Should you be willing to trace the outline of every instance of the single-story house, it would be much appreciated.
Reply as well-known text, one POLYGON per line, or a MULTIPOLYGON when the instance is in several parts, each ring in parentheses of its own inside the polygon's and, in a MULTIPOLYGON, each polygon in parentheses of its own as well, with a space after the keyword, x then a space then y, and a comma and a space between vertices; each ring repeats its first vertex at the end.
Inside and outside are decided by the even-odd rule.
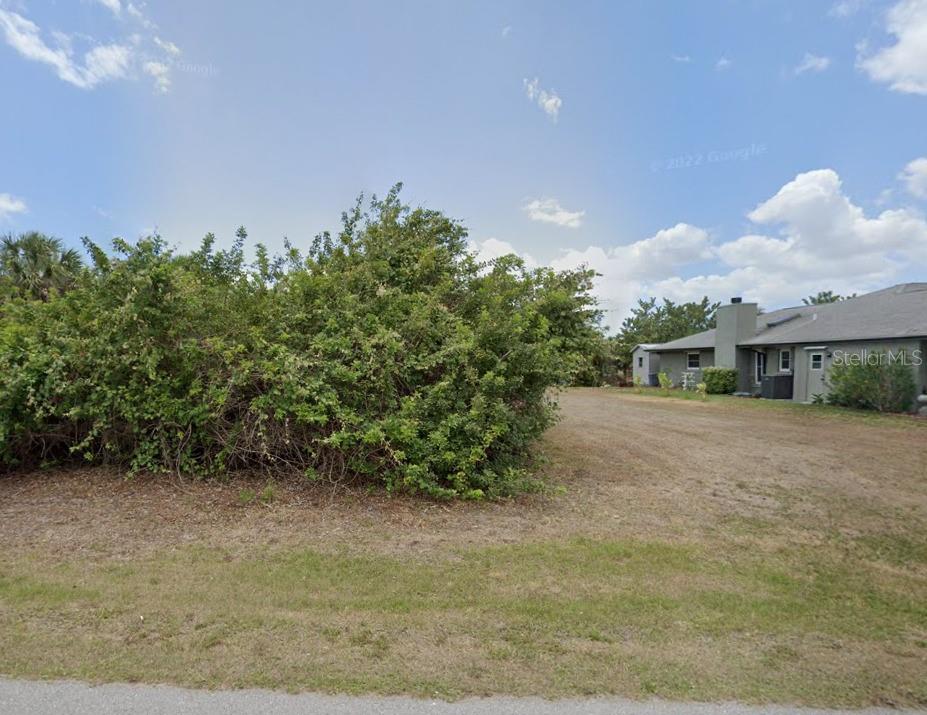
POLYGON ((640 384, 654 386, 658 385, 657 376, 660 370, 660 355, 651 351, 657 344, 639 344, 632 350, 632 379, 636 382, 640 379, 640 384))
POLYGON ((719 307, 716 317, 716 328, 650 347, 647 354, 659 356, 660 368, 678 385, 687 371, 700 381, 702 369, 714 365, 737 368, 739 374, 738 391, 805 402, 827 393, 826 374, 832 364, 847 361, 885 359, 902 360, 913 372, 918 392, 927 392, 927 283, 907 283, 833 303, 801 306, 760 314, 757 304, 734 298, 730 304, 719 307))

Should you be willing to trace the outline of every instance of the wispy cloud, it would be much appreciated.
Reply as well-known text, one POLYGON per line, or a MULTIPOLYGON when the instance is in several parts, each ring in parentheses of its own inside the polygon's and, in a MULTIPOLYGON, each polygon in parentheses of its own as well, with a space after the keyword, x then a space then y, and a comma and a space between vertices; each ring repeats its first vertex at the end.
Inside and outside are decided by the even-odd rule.
POLYGON ((908 192, 915 197, 922 199, 927 199, 927 157, 922 157, 909 162, 899 176, 899 179, 903 181, 908 192))
POLYGON ((5 219, 12 214, 23 213, 27 211, 27 204, 22 200, 13 196, 8 193, 0 193, 0 220, 5 219))
POLYGON ((154 79, 156 91, 162 93, 167 93, 171 87, 170 68, 162 62, 150 61, 143 65, 143 71, 154 79))
POLYGON ((690 63, 692 58, 688 55, 678 55, 674 54, 670 56, 674 62, 681 63, 690 63))
POLYGON ((840 0, 832 5, 828 12, 829 16, 843 18, 849 17, 855 14, 866 4, 866 0, 840 0))
POLYGON ((557 199, 552 198, 534 199, 525 204, 523 209, 531 220, 554 224, 562 227, 577 228, 581 226, 585 211, 569 211, 563 208, 557 199))
POLYGON ((105 7, 111 11, 116 17, 120 17, 122 13, 122 8, 120 0, 97 0, 97 2, 105 7))
POLYGON ((127 2, 126 7, 126 13, 137 22, 147 29, 155 29, 156 27, 155 23, 148 18, 143 11, 144 3, 137 5, 132 2, 127 2))
POLYGON ((562 106, 562 100, 553 89, 547 90, 540 87, 538 77, 531 80, 525 78, 523 82, 526 94, 529 100, 536 103, 548 116, 555 124, 559 117, 559 112, 562 106))
POLYGON ((507 25, 502 28, 501 34, 502 38, 507 38, 511 33, 512 29, 511 25, 507 25))
POLYGON ((25 58, 48 65, 53 68, 60 79, 83 89, 90 89, 103 82, 126 76, 131 52, 129 47, 117 44, 99 45, 84 54, 83 62, 75 61, 70 44, 60 34, 56 40, 57 46, 52 48, 42 39, 39 26, 16 13, 0 9, 0 26, 9 45, 25 58))
POLYGON ((153 38, 154 43, 172 57, 178 57, 181 53, 180 48, 172 42, 164 40, 157 36, 153 38))
POLYGON ((822 56, 818 56, 808 52, 806 52, 802 60, 794 69, 794 72, 797 76, 807 72, 812 72, 817 73, 822 72, 830 66, 831 62, 830 58, 822 56))
MULTIPOLYGON (((7 43, 24 58, 50 67, 60 79, 80 89, 89 90, 110 81, 138 77, 139 71, 154 78, 156 91, 165 92, 170 85, 169 66, 163 62, 179 55, 180 51, 173 43, 154 37, 147 46, 139 34, 129 35, 124 42, 96 43, 92 38, 55 31, 49 33, 46 41, 40 26, 20 14, 0 7, 0 32, 7 43), (74 40, 91 45, 82 55, 74 51, 74 40), (157 66, 157 72, 152 71, 151 65, 157 66)), ((122 16, 123 7, 118 0, 97 0, 117 16, 122 16)), ((133 8, 143 21, 147 22, 140 10, 129 2, 127 10, 133 8)))
POLYGON ((733 63, 728 57, 722 55, 715 64, 715 71, 724 71, 730 68, 733 63))

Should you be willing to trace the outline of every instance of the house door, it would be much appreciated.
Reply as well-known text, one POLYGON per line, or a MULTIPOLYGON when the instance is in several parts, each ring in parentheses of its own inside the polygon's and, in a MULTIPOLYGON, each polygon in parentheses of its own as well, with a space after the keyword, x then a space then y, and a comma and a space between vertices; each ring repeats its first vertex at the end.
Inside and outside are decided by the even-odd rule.
POLYGON ((808 371, 806 400, 810 402, 817 395, 823 395, 826 390, 824 381, 825 369, 824 352, 814 351, 808 353, 807 357, 808 363, 808 371))
POLYGON ((754 382, 758 385, 762 383, 762 378, 766 371, 766 352, 755 352, 755 367, 754 382))

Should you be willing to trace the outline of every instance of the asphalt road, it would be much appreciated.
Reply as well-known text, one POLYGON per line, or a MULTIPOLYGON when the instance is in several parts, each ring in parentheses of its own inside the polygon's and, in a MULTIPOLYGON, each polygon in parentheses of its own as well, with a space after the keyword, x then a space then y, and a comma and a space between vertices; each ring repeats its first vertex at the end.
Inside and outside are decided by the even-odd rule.
POLYGON ((197 691, 165 686, 118 684, 94 686, 70 681, 44 682, 0 679, 0 715, 96 715, 116 713, 155 715, 174 715, 180 713, 198 715, 291 715, 353 715, 359 713, 382 715, 716 715, 785 715, 792 712, 807 715, 835 715, 839 713, 858 715, 897 715, 916 712, 891 709, 873 709, 850 711, 825 710, 774 706, 750 706, 733 703, 709 704, 687 704, 652 701, 639 702, 606 698, 552 701, 533 698, 494 698, 469 699, 451 703, 400 697, 372 697, 332 696, 308 693, 294 695, 260 690, 222 691, 197 691))

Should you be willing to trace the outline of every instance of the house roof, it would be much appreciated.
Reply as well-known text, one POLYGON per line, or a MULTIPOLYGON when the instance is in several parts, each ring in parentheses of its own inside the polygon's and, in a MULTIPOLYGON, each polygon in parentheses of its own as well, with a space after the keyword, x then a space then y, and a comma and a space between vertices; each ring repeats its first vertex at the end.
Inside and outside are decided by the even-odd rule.
POLYGON ((715 346, 715 330, 712 329, 697 333, 675 340, 654 346, 659 351, 685 350, 706 349, 713 349, 715 346))
POLYGON ((659 346, 659 344, 653 343, 649 343, 645 344, 639 344, 635 346, 632 350, 632 352, 640 348, 645 351, 649 351, 654 348, 659 346))
POLYGON ((927 336, 927 283, 906 283, 838 302, 787 309, 758 317, 757 336, 741 344, 753 345, 906 338, 927 336), (770 318, 777 314, 791 319, 778 323, 770 318))
MULTIPOLYGON (((745 345, 764 345, 921 337, 927 337, 927 283, 906 283, 834 303, 786 308, 757 315, 756 336, 738 344, 745 345)), ((715 345, 715 331, 711 329, 655 346, 658 351, 713 349, 715 345)))

